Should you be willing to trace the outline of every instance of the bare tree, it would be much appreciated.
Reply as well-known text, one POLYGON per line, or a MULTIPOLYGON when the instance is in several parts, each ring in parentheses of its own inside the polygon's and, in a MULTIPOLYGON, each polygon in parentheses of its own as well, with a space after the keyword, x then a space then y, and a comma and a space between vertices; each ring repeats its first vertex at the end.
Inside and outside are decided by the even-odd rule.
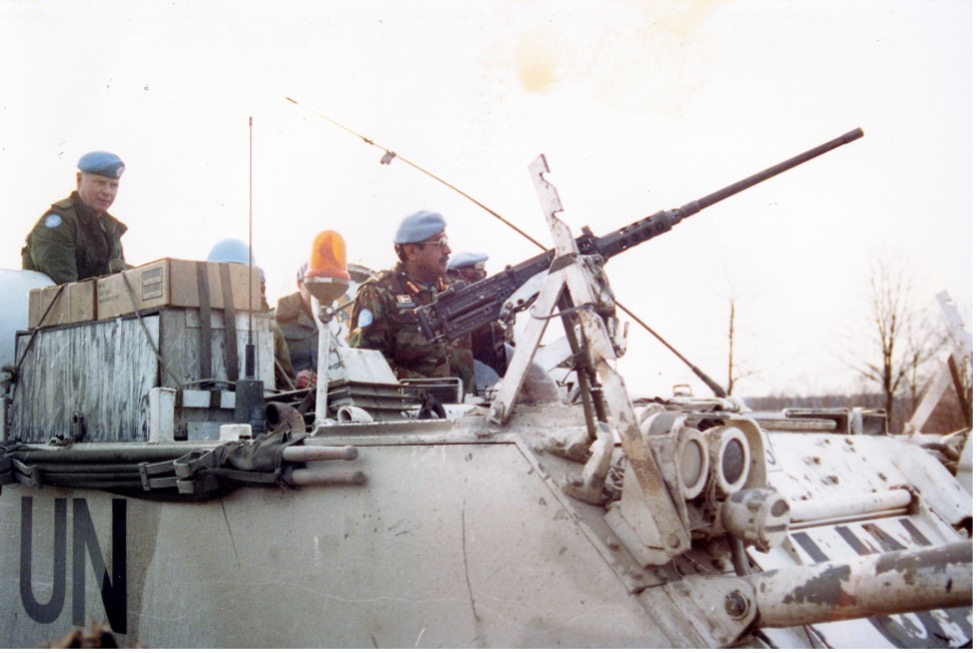
POLYGON ((949 339, 949 333, 935 324, 928 318, 926 313, 922 311, 913 311, 906 326, 906 336, 905 359, 907 370, 907 381, 911 409, 914 410, 918 405, 922 392, 931 374, 922 372, 936 357, 938 351, 945 347, 949 339))
POLYGON ((726 388, 727 396, 732 396, 736 382, 755 374, 755 370, 749 369, 743 366, 742 363, 737 363, 734 357, 734 349, 736 333, 736 310, 738 299, 732 283, 727 275, 727 281, 729 292, 728 300, 729 306, 729 317, 727 337, 728 348, 727 365, 727 386, 726 388))
POLYGON ((727 395, 732 397, 736 379, 734 376, 734 344, 735 340, 734 336, 735 332, 735 298, 731 297, 729 301, 730 308, 728 334, 728 353, 727 376, 728 380, 727 389, 727 395))
POLYGON ((870 320, 874 331, 873 339, 877 348, 870 358, 855 361, 853 367, 863 377, 878 384, 892 425, 901 424, 904 418, 897 420, 894 411, 900 391, 905 388, 908 392, 906 406, 899 405, 900 412, 910 414, 918 401, 923 381, 923 370, 934 358, 945 338, 921 310, 914 306, 911 299, 912 281, 905 261, 890 261, 880 257, 873 265, 870 276, 871 298, 870 320))

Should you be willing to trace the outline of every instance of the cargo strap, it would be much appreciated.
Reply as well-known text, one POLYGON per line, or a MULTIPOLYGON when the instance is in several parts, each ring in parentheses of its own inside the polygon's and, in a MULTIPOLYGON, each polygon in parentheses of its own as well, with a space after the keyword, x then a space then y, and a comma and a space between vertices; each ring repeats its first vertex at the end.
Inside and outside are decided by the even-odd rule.
POLYGON ((183 385, 166 364, 160 353, 157 345, 153 340, 145 323, 137 305, 134 292, 127 274, 123 273, 121 275, 134 313, 145 335, 150 348, 159 362, 161 371, 169 376, 177 389, 182 390, 183 385))
POLYGON ((191 443, 156 444, 135 448, 129 443, 100 443, 98 447, 81 445, 53 450, 49 447, 0 442, 0 485, 22 484, 32 488, 49 486, 82 489, 96 489, 146 499, 201 501, 221 497, 241 487, 268 487, 297 488, 309 485, 361 485, 367 480, 361 470, 335 469, 333 463, 307 468, 307 463, 315 461, 334 461, 339 464, 357 459, 358 453, 354 447, 307 445, 305 434, 298 434, 284 421, 277 429, 254 439, 223 442, 210 449, 191 443))
MULTIPOLYGON (((218 264, 223 307, 224 337, 223 356, 227 380, 236 381, 239 377, 239 361, 237 351, 236 317, 234 306, 229 267, 226 263, 218 264)), ((205 380, 212 378, 212 338, 210 290, 208 275, 208 263, 200 261, 196 265, 196 270, 200 318, 200 378, 205 380)))
POLYGON ((292 436, 286 429, 264 435, 250 442, 228 442, 208 451, 191 451, 174 460, 156 463, 143 463, 138 466, 144 491, 175 489, 179 495, 191 495, 198 498, 225 494, 237 486, 289 486, 283 475, 284 469, 283 452, 286 447, 301 444, 306 436, 292 436))
POLYGON ((225 263, 219 264, 221 288, 222 293, 225 334, 224 360, 227 371, 227 378, 231 381, 237 381, 239 377, 239 362, 237 351, 236 316, 232 291, 229 265, 225 263))
POLYGON ((211 317, 210 295, 208 279, 208 262, 198 261, 196 265, 196 271, 200 322, 199 343, 200 379, 212 379, 212 355, 211 346, 212 340, 211 317))

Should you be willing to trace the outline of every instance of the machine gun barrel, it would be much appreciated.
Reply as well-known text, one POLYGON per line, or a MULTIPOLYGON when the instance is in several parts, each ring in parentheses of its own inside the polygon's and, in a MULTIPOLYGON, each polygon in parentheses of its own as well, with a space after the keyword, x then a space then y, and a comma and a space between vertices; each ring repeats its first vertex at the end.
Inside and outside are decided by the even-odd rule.
MULTIPOLYGON (((535 275, 548 269, 553 261, 556 252, 552 249, 513 266, 508 266, 501 272, 468 286, 454 286, 437 295, 432 303, 417 309, 421 331, 431 340, 453 340, 466 335, 498 318, 507 298, 535 275)), ((577 250, 584 255, 599 255, 605 260, 668 231, 682 220, 722 200, 863 136, 863 131, 859 128, 739 181, 675 209, 660 211, 597 239, 586 226, 581 236, 576 239, 577 250)))

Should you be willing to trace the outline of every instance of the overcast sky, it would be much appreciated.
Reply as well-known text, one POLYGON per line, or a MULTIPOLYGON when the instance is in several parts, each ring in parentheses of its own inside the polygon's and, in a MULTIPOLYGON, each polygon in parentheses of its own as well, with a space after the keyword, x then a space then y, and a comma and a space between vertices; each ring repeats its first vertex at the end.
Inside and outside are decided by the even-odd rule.
MULTIPOLYGON (((382 152, 320 117, 328 116, 461 188, 542 242, 550 243, 527 166, 545 152, 572 230, 588 225, 599 235, 661 209, 674 208, 860 126, 866 137, 704 211, 667 234, 607 263, 616 296, 697 365, 725 384, 729 299, 737 298, 737 359, 750 374, 737 387, 742 394, 844 391, 857 386, 844 358, 850 339, 869 357, 867 306, 870 264, 881 257, 901 263, 914 281, 913 299, 939 317, 933 296, 944 288, 972 318, 972 5, 966 0, 761 2, 581 1, 217 2, 176 0, 56 2, 5 0, 0 5, 0 176, 4 198, 0 268, 19 268, 22 239, 48 205, 72 191, 77 157, 93 148, 117 152, 128 165, 112 213, 131 227, 124 241, 128 261, 139 264, 164 257, 202 259, 221 237, 249 238, 249 140, 253 137, 253 230, 257 262, 267 271, 271 301, 294 289, 294 273, 318 231, 331 227, 345 234, 350 261, 381 269, 393 263, 391 240, 400 218, 423 207, 444 213, 453 250, 488 252, 491 272, 539 251, 479 207, 400 161, 380 166, 382 152)), ((620 364, 632 390, 662 394, 681 381, 706 391, 672 354, 632 324, 629 353, 620 364)))

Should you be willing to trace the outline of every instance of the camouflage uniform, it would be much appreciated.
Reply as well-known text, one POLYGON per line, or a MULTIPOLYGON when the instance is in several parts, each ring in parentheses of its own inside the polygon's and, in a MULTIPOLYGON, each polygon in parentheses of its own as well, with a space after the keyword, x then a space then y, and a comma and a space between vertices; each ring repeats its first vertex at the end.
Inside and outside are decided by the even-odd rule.
POLYGON ((445 288, 444 281, 439 278, 437 288, 427 288, 410 280, 401 262, 394 269, 382 271, 364 283, 359 289, 352 313, 349 343, 352 347, 376 349, 382 352, 398 378, 421 378, 460 377, 467 393, 474 391, 474 364, 470 338, 466 336, 448 344, 431 342, 421 334, 415 309, 431 302, 435 293, 445 288))
POLYGON ((120 238, 128 228, 108 213, 95 217, 75 191, 67 198, 55 203, 43 214, 27 237, 26 244, 22 250, 22 269, 39 271, 48 275, 56 284, 60 284, 110 274, 110 261, 125 262, 120 238))

